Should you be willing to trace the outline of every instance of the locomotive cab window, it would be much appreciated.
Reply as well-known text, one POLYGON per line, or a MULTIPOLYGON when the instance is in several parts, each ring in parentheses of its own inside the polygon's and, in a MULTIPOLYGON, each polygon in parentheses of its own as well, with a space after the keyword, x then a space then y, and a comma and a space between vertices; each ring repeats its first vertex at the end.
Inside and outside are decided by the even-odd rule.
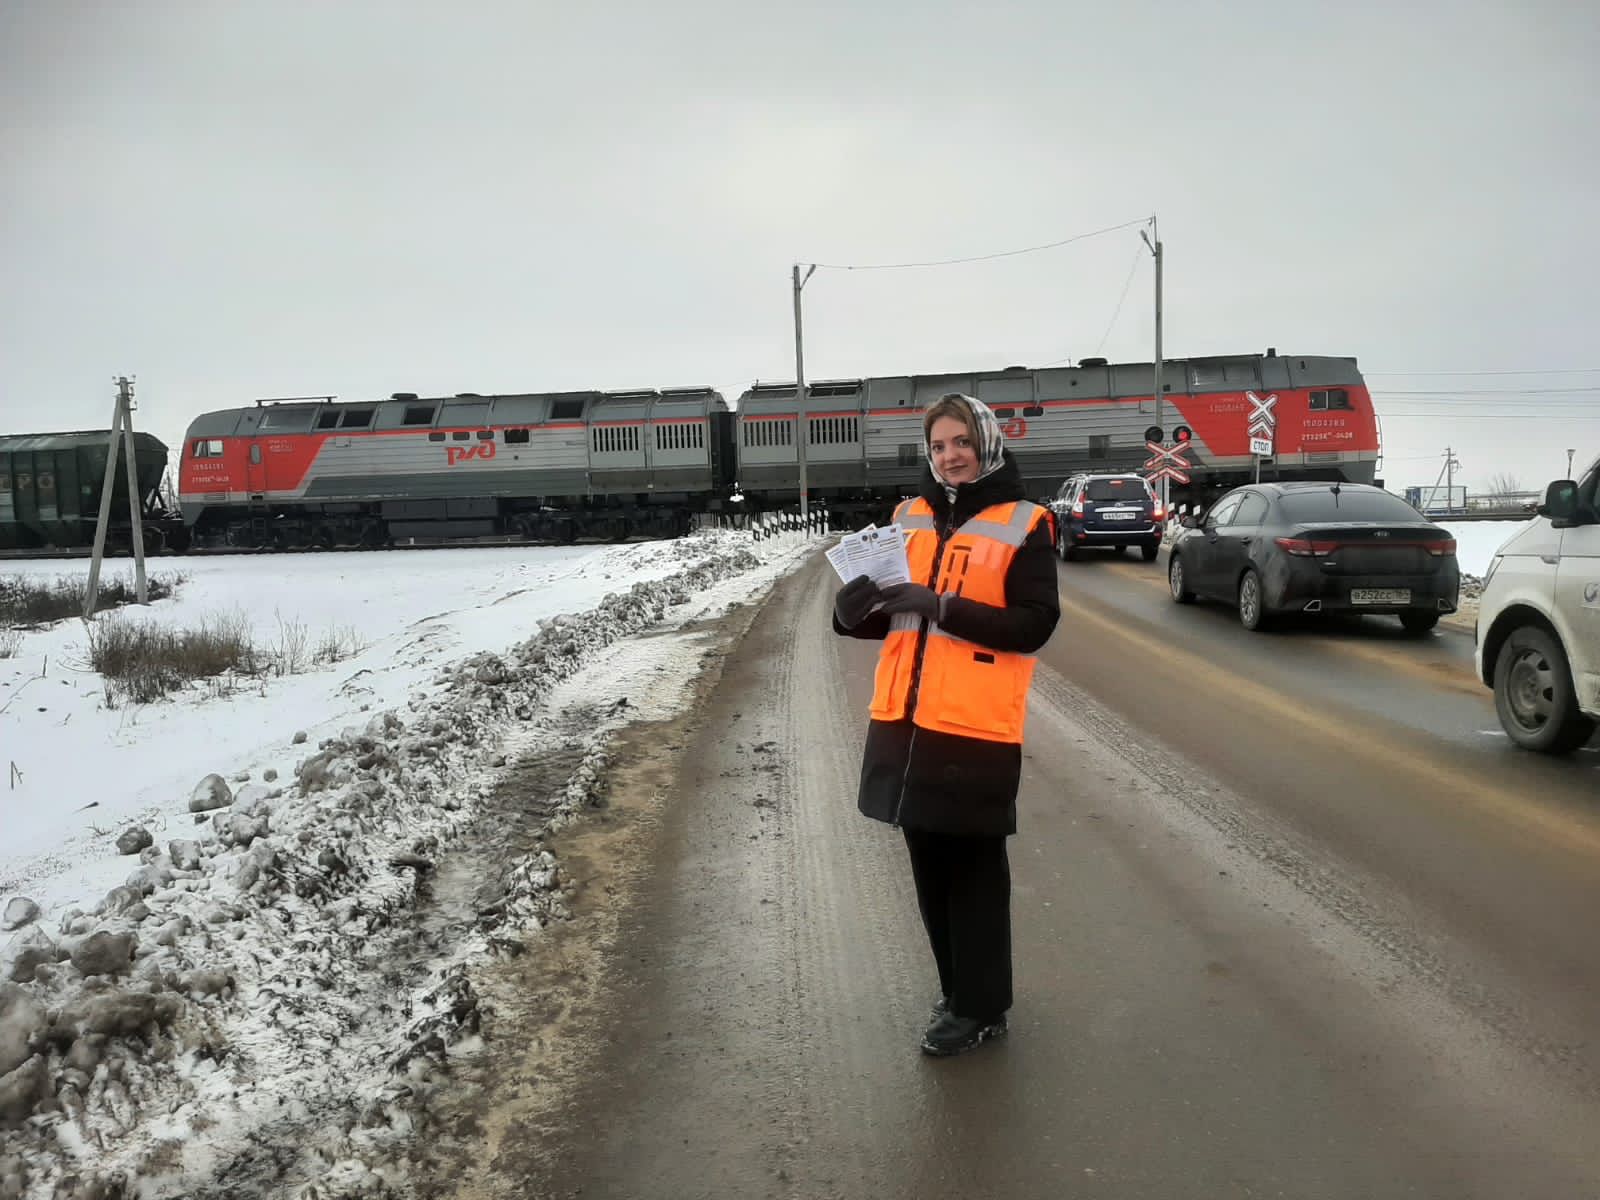
POLYGON ((319 414, 316 427, 320 430, 337 428, 340 420, 340 412, 335 409, 330 409, 319 414))
POLYGON ((432 425, 434 417, 434 406, 409 406, 405 409, 402 424, 406 426, 413 426, 432 425))
POLYGON ((504 439, 507 444, 527 444, 529 441, 529 429, 521 428, 523 429, 506 429, 504 439))
POLYGON ((550 420, 568 420, 581 419, 583 415, 584 403, 583 399, 554 400, 551 405, 550 420))
POLYGON ((1352 406, 1349 397, 1348 391, 1343 389, 1311 391, 1309 407, 1312 411, 1339 410, 1350 410, 1352 406))
POLYGON ((214 458, 223 456, 223 443, 221 439, 198 439, 193 443, 191 456, 195 458, 214 458))
POLYGON ((340 421, 340 427, 345 429, 360 428, 367 428, 371 426, 376 410, 372 408, 352 408, 344 411, 340 421))

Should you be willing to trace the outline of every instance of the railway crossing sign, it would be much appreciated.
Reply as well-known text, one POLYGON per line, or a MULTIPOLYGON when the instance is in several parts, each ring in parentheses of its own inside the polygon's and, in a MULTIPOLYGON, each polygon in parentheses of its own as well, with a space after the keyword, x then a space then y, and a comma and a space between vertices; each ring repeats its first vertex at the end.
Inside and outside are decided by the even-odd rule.
POLYGON ((1184 441, 1168 447, 1158 442, 1147 440, 1146 445, 1152 456, 1144 464, 1147 481, 1153 483, 1165 478, 1181 484, 1187 484, 1192 480, 1188 472, 1192 466, 1184 456, 1190 450, 1190 442, 1184 441))
POLYGON ((1276 418, 1272 411, 1279 399, 1275 393, 1263 398, 1258 397, 1254 392, 1246 391, 1245 398, 1250 402, 1252 409, 1247 422, 1247 432, 1253 438, 1262 437, 1270 440, 1275 430, 1276 418))

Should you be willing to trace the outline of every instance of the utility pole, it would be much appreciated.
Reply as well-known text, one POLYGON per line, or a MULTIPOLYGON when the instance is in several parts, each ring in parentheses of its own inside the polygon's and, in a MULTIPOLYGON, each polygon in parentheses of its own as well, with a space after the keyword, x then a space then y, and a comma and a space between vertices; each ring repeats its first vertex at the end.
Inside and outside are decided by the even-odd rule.
POLYGON ((1572 477, 1572 464, 1575 451, 1574 447, 1566 449, 1567 459, 1567 472, 1564 478, 1570 480, 1572 477))
POLYGON ((807 446, 809 430, 803 356, 802 308, 801 291, 816 268, 814 263, 801 278, 799 263, 792 267, 793 305, 796 371, 796 437, 799 473, 800 507, 802 528, 806 526, 809 514, 807 468, 807 446))
POLYGON ((141 605, 148 603, 148 597, 142 528, 142 518, 135 451, 131 427, 132 381, 126 377, 118 377, 118 392, 109 442, 89 578, 85 596, 84 619, 92 619, 97 603, 100 572, 110 520, 110 514, 119 450, 125 455, 126 483, 132 530, 132 550, 136 566, 136 599, 141 605))
MULTIPOLYGON (((1154 343, 1153 389, 1155 404, 1155 424, 1162 429, 1162 443, 1166 442, 1166 430, 1164 420, 1164 390, 1162 385, 1163 331, 1162 293, 1163 283, 1163 249, 1157 228, 1156 216, 1150 217, 1150 232, 1140 229, 1140 236, 1153 255, 1155 267, 1154 304, 1154 343)), ((1169 481, 1165 475, 1160 480, 1162 508, 1167 506, 1169 481)))
POLYGON ((1447 446, 1446 457, 1446 505, 1447 511, 1453 511, 1454 507, 1453 490, 1453 477, 1454 469, 1460 465, 1453 453, 1453 448, 1447 446))

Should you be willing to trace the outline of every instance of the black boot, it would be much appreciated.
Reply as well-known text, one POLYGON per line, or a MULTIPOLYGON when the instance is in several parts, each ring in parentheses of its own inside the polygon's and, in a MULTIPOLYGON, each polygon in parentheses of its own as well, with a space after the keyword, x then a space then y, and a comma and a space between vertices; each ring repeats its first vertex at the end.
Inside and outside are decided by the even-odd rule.
POLYGON ((934 1056, 953 1056, 975 1048, 984 1042, 1003 1036, 1007 1031, 1007 1021, 1004 1015, 988 1021, 961 1017, 947 1010, 925 1032, 921 1045, 922 1052, 934 1056))

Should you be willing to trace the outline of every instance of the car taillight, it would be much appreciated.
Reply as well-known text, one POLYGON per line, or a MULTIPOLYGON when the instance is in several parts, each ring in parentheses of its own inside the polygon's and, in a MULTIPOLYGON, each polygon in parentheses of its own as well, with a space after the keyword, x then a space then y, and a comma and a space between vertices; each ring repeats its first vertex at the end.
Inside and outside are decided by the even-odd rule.
POLYGON ((1153 503, 1152 520, 1157 521, 1161 521, 1165 519, 1165 511, 1161 503, 1158 500, 1153 503))
POLYGON ((1456 554, 1457 548, 1457 542, 1454 538, 1436 542, 1430 542, 1424 544, 1429 554, 1433 556, 1440 557, 1456 554))
POLYGON ((1339 548, 1339 543, 1328 541, 1318 541, 1302 538, 1281 537, 1275 539, 1275 544, 1290 555, 1300 557, 1325 557, 1339 548))
POLYGON ((1085 511, 1083 501, 1080 499, 1074 503, 1072 510, 1072 515, 1076 517, 1082 517, 1085 511))

